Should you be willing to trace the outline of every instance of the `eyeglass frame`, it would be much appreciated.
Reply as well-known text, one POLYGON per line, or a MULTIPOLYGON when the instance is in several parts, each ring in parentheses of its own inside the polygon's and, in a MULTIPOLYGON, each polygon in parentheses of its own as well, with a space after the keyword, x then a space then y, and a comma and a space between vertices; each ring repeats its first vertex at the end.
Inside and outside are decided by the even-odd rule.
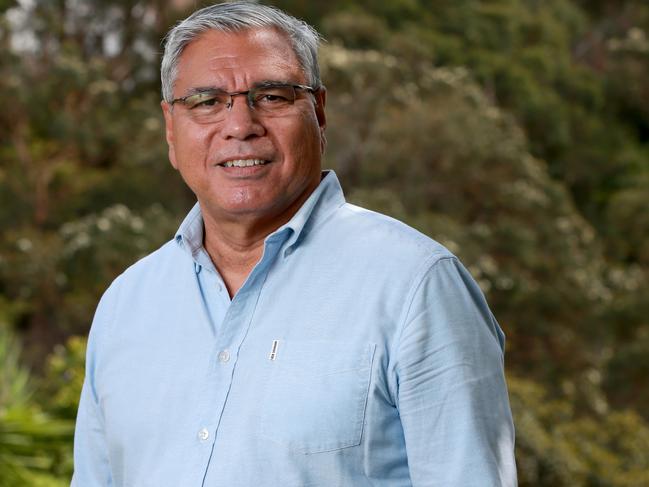
MULTIPOLYGON (((180 103, 187 107, 186 100, 196 95, 212 93, 229 96, 229 102, 225 104, 225 108, 230 111, 233 105, 233 96, 246 95, 247 103, 251 109, 255 110, 255 102, 250 94, 258 90, 262 90, 266 88, 278 88, 289 87, 309 92, 313 95, 320 90, 320 87, 313 87, 306 85, 291 83, 268 81, 259 84, 247 90, 236 92, 227 92, 223 90, 215 88, 205 89, 198 89, 194 92, 184 96, 172 100, 168 103, 172 108, 176 103, 180 103)), ((193 109, 188 107, 189 110, 193 109)))

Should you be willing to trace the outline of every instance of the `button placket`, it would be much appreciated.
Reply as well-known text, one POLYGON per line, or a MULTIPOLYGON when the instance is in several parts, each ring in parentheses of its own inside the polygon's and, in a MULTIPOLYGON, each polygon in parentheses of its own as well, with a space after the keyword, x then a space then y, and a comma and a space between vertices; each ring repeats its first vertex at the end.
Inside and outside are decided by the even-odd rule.
MULTIPOLYGON (((202 408, 203 412, 202 423, 208 426, 209 430, 199 436, 199 440, 202 445, 210 444, 218 444, 220 420, 227 402, 232 384, 234 367, 239 355, 239 349, 245 338, 253 316, 259 294, 268 271, 268 262, 269 256, 276 256, 278 250, 276 245, 270 245, 270 251, 264 260, 256 266, 239 292, 229 300, 225 315, 216 328, 215 339, 209 374, 209 383, 219 385, 212 390, 217 394, 215 398, 208 403, 203 401, 202 408)), ((219 290, 219 283, 222 287, 220 298, 228 297, 227 290, 222 281, 212 284, 212 292, 219 290)))

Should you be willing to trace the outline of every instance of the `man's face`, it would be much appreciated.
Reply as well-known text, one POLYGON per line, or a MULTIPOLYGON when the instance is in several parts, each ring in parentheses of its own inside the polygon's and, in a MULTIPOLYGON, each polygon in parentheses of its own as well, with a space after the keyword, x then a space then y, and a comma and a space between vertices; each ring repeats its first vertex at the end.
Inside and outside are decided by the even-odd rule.
MULTIPOLYGON (((215 221, 240 221, 248 217, 265 225, 289 219, 319 183, 325 124, 324 107, 325 95, 324 89, 313 95, 298 89, 297 97, 288 114, 281 117, 269 117, 249 107, 245 96, 235 96, 231 108, 222 121, 207 124, 197 122, 188 106, 163 104, 170 161, 196 195, 204 212, 215 221), (265 164, 248 167, 225 167, 223 163, 241 160, 264 160, 265 164)), ((231 93, 248 90, 262 82, 272 81, 307 85, 305 76, 286 37, 273 29, 256 29, 233 33, 208 31, 187 46, 180 57, 173 98, 183 97, 198 89, 215 88, 231 93)))

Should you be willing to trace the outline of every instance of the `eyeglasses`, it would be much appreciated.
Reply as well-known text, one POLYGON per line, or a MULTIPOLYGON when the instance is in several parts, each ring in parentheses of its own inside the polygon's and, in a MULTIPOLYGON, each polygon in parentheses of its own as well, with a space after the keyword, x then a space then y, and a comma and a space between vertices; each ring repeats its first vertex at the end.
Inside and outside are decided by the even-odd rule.
POLYGON ((233 97, 240 95, 246 95, 248 106, 262 116, 275 117, 282 117, 290 114, 299 90, 314 93, 318 90, 309 86, 296 84, 272 83, 266 83, 246 91, 229 93, 216 89, 208 89, 172 100, 171 105, 179 103, 185 106, 189 111, 190 116, 199 123, 212 123, 221 121, 226 118, 226 113, 231 109, 233 102, 233 97))

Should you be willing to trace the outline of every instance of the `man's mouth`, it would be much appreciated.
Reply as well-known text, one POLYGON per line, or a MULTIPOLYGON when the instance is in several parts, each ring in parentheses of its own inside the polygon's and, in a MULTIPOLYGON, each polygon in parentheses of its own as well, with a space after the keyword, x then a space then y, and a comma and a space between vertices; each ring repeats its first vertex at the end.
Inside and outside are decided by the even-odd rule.
POLYGON ((229 160, 218 165, 226 168, 235 167, 247 167, 258 166, 266 164, 270 162, 266 160, 260 159, 237 159, 233 160, 229 160))

